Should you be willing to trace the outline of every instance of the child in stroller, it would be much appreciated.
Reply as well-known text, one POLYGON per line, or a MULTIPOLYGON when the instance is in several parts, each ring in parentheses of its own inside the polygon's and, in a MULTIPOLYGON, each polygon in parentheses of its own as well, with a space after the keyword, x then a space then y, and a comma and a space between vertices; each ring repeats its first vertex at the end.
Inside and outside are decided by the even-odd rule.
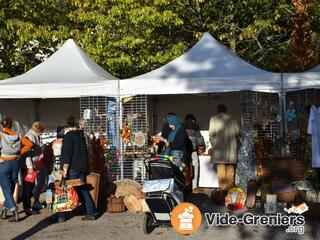
POLYGON ((145 162, 146 169, 148 173, 150 181, 146 181, 143 185, 143 191, 146 195, 146 202, 150 210, 145 215, 143 223, 143 231, 147 234, 151 233, 156 227, 165 226, 171 226, 171 213, 175 206, 189 199, 192 191, 191 184, 187 185, 185 183, 185 177, 182 171, 174 164, 170 161, 161 161, 153 159, 146 159, 145 162))

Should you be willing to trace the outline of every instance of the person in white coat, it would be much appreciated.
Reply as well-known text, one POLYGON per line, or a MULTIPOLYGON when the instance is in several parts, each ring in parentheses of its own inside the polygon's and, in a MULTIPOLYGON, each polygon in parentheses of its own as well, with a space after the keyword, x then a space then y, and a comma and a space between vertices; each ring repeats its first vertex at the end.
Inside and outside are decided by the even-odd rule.
POLYGON ((211 117, 209 125, 209 139, 211 143, 212 147, 212 159, 217 169, 218 180, 220 188, 225 188, 228 186, 234 186, 235 172, 235 166, 237 162, 237 146, 238 138, 240 133, 240 129, 238 124, 236 120, 226 113, 227 109, 225 105, 221 104, 217 107, 218 113, 211 117))

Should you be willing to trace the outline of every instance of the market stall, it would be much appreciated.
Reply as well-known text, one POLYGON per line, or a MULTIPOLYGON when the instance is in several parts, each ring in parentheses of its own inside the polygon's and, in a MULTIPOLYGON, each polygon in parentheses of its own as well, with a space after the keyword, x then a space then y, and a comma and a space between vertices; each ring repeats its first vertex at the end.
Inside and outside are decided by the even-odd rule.
MULTIPOLYGON (((54 53, 42 63, 23 74, 12 78, 0 81, 0 113, 2 117, 9 116, 11 117, 23 126, 23 130, 18 132, 24 134, 25 130, 29 128, 34 121, 42 121, 46 128, 46 131, 43 136, 44 141, 51 141, 55 138, 57 126, 62 126, 68 116, 73 115, 80 118, 79 110, 80 106, 79 98, 83 96, 109 96, 114 98, 118 96, 118 80, 91 60, 77 44, 70 38, 54 53)), ((99 172, 104 173, 104 165, 99 167, 99 172)), ((15 125, 13 130, 19 130, 15 125)), ((99 155, 104 153, 97 151, 99 155)))
MULTIPOLYGON (((182 120, 186 114, 193 113, 197 118, 201 130, 208 130, 209 117, 215 113, 217 105, 221 103, 226 104, 229 111, 241 124, 243 136, 249 135, 253 137, 256 132, 255 124, 264 127, 258 132, 262 136, 266 136, 270 142, 281 136, 280 121, 275 120, 280 113, 280 106, 279 94, 281 90, 280 74, 264 71, 253 66, 239 58, 219 43, 210 34, 205 33, 198 43, 189 51, 166 65, 155 70, 137 77, 120 81, 120 94, 123 98, 134 95, 132 102, 135 98, 148 96, 144 112, 148 116, 145 129, 135 129, 134 132, 141 131, 147 135, 147 127, 150 134, 156 134, 162 129, 163 119, 168 112, 175 112, 182 120)), ((200 173, 201 177, 209 176, 200 173)), ((127 168, 124 172, 133 170, 127 168)), ((206 179, 200 181, 206 183, 206 179)), ((123 117, 122 122, 127 118, 123 117)))

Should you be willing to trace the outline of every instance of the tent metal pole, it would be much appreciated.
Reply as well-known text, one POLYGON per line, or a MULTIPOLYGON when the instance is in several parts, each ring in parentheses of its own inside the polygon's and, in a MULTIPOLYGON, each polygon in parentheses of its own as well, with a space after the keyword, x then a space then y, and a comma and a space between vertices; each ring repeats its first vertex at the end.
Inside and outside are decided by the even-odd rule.
POLYGON ((280 73, 281 79, 280 78, 281 82, 280 97, 280 103, 281 111, 280 109, 281 119, 281 136, 285 141, 285 139, 287 132, 286 115, 286 93, 284 87, 283 73, 280 73))
POLYGON ((122 127, 123 123, 122 121, 123 117, 123 109, 121 98, 121 92, 120 83, 120 79, 118 79, 118 94, 117 98, 118 106, 118 112, 119 126, 117 126, 117 135, 119 139, 118 144, 119 142, 119 155, 120 173, 120 179, 124 179, 124 159, 123 152, 124 154, 123 146, 123 142, 121 137, 119 133, 119 129, 122 127))

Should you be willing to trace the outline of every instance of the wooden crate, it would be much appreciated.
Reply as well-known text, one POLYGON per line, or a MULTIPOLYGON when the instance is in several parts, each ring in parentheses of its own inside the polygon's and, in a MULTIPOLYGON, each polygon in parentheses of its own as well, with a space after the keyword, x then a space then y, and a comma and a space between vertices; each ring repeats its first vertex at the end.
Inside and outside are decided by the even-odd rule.
POLYGON ((261 160, 261 180, 260 178, 262 184, 283 183, 289 183, 295 181, 300 181, 305 179, 307 175, 306 166, 305 162, 301 159, 288 156, 284 157, 280 157, 266 158, 261 160))
MULTIPOLYGON (((296 158, 289 156, 285 156, 283 157, 278 157, 266 158, 261 160, 261 170, 262 170, 260 178, 261 188, 261 199, 263 204, 266 200, 266 194, 270 194, 274 193, 272 186, 274 184, 288 184, 292 182, 297 181, 305 180, 307 172, 305 163, 302 159, 296 158)), ((293 201, 297 193, 297 191, 286 193, 282 193, 277 195, 278 201, 289 202, 293 201)))
POLYGON ((123 212, 125 211, 124 198, 122 197, 116 198, 118 197, 112 196, 107 199, 107 211, 110 213, 118 213, 123 212))

